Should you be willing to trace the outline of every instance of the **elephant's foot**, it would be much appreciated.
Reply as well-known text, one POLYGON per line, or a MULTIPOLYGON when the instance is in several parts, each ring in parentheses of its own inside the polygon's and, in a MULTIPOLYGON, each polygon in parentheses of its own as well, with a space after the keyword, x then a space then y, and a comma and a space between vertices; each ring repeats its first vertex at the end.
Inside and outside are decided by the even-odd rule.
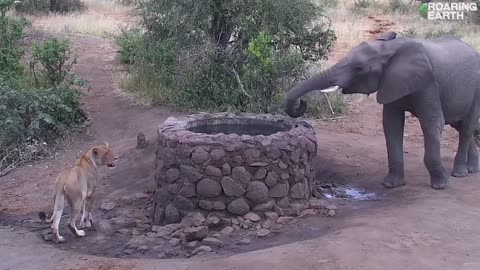
POLYGON ((391 174, 390 174, 385 177, 383 184, 386 188, 393 188, 397 187, 404 186, 406 183, 403 177, 398 176, 391 174))
POLYGON ((444 177, 440 178, 432 178, 431 181, 431 187, 434 189, 441 190, 445 189, 448 185, 448 179, 447 177, 444 177))
POLYGON ((480 168, 479 170, 479 166, 478 157, 477 159, 473 161, 468 163, 467 168, 469 173, 474 173, 479 172, 480 168))
POLYGON ((451 175, 454 177, 460 178, 468 176, 469 170, 468 171, 467 167, 462 167, 460 168, 454 168, 451 175))

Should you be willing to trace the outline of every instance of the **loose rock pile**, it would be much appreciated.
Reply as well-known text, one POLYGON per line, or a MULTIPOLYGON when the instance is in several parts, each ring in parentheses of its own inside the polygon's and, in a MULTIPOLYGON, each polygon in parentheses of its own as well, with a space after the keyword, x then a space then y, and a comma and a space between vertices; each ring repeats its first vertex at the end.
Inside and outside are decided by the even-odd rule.
POLYGON ((159 130, 155 179, 158 187, 154 196, 155 207, 153 223, 159 225, 176 223, 196 209, 211 211, 223 211, 230 214, 242 216, 252 211, 258 212, 279 211, 284 208, 289 208, 291 203, 306 201, 312 196, 313 176, 311 162, 317 151, 317 144, 314 129, 304 121, 287 119, 280 116, 244 114, 239 115, 227 114, 203 114, 182 118, 169 118, 159 130), (230 124, 255 123, 282 130, 269 135, 206 134, 192 132, 188 128, 202 122, 205 126, 210 122, 214 124, 222 123, 224 118, 230 124))
POLYGON ((290 208, 279 211, 270 211, 259 213, 249 212, 242 216, 236 216, 223 212, 201 211, 189 213, 178 223, 167 224, 163 226, 153 225, 150 231, 142 234, 135 230, 132 233, 132 237, 125 245, 125 255, 133 255, 139 253, 154 253, 160 258, 187 257, 214 252, 229 245, 248 245, 257 239, 267 237, 279 232, 288 225, 297 222, 299 218, 316 215, 335 216, 338 208, 334 205, 329 205, 324 200, 313 199, 309 202, 292 204, 290 208))

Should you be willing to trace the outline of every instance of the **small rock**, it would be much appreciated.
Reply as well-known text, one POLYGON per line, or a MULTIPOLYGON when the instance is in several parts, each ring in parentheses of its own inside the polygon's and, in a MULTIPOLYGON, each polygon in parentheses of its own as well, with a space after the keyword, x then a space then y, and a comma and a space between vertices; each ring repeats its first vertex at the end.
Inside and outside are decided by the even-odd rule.
POLYGON ((118 232, 122 234, 129 234, 130 232, 130 230, 128 229, 119 229, 118 232))
POLYGON ((318 210, 322 210, 326 208, 327 203, 323 200, 316 199, 312 199, 311 201, 310 199, 310 208, 318 210))
POLYGON ((224 236, 228 236, 230 235, 234 232, 234 228, 229 226, 221 230, 221 234, 226 235, 224 236))
POLYGON ((157 257, 160 259, 164 259, 168 258, 168 255, 164 252, 160 252, 162 253, 157 254, 157 257))
POLYGON ((210 227, 216 226, 220 224, 220 218, 219 218, 215 216, 209 216, 207 219, 206 225, 210 227))
POLYGON ((244 185, 248 185, 251 179, 251 174, 247 171, 245 167, 236 167, 232 169, 232 176, 234 180, 238 181, 244 185))
POLYGON ((284 183, 279 183, 270 188, 269 193, 269 197, 276 198, 280 198, 284 197, 288 195, 289 187, 289 186, 288 182, 284 183))
POLYGON ((149 247, 145 245, 143 245, 139 247, 138 250, 142 252, 148 251, 149 249, 149 247))
POLYGON ((268 229, 261 229, 257 231, 257 236, 262 237, 264 237, 270 234, 272 232, 268 229))
POLYGON ((227 207, 227 209, 230 213, 238 215, 243 215, 249 212, 250 208, 248 204, 245 200, 244 198, 238 198, 230 203, 227 207))
POLYGON ((280 177, 282 180, 286 180, 291 176, 287 173, 282 173, 280 176, 280 177))
POLYGON ((202 227, 194 227, 186 228, 184 231, 186 240, 189 241, 197 240, 201 240, 206 237, 207 237, 208 233, 208 227, 204 226, 200 226, 202 227))
POLYGON ((260 216, 252 212, 247 213, 244 217, 244 218, 253 222, 257 222, 261 220, 260 216))
POLYGON ((224 227, 233 225, 232 224, 232 219, 228 218, 222 218, 221 221, 221 225, 224 227))
POLYGON ((45 234, 44 236, 43 234, 43 239, 46 241, 52 241, 53 240, 53 236, 50 234, 45 234))
POLYGON ((239 225, 240 223, 238 219, 236 218, 232 218, 231 221, 231 223, 235 225, 239 225))
POLYGON ((217 161, 220 160, 225 157, 225 151, 222 149, 217 149, 213 150, 210 154, 210 156, 213 160, 217 161))
POLYGON ((258 205, 253 208, 253 211, 258 212, 263 212, 270 211, 272 210, 274 205, 275 205, 275 200, 270 200, 269 202, 261 204, 258 205))
POLYGON ((128 249, 137 249, 141 246, 145 245, 148 239, 145 235, 139 235, 131 238, 125 245, 128 249))
POLYGON ((193 249, 197 246, 198 242, 199 241, 194 240, 196 241, 191 241, 186 243, 185 246, 186 247, 192 249, 193 249))
POLYGON ((252 222, 249 220, 244 220, 242 224, 242 226, 244 229, 248 229, 252 226, 252 222))
POLYGON ((178 179, 180 176, 180 171, 176 168, 171 168, 167 170, 166 174, 167 182, 171 183, 178 179))
POLYGON ((272 224, 273 225, 271 220, 267 220, 263 222, 261 227, 265 229, 270 229, 272 228, 272 224))
POLYGON ((273 220, 277 220, 279 216, 276 212, 266 212, 265 215, 268 219, 273 220))
POLYGON ((174 238, 180 238, 184 237, 183 229, 180 229, 176 231, 171 234, 171 237, 174 238))
POLYGON ((212 248, 208 246, 201 246, 197 248, 191 253, 194 255, 205 253, 207 253, 212 252, 212 248))
POLYGON ((116 204, 112 202, 103 202, 100 207, 102 210, 109 211, 113 209, 114 207, 115 209, 116 204))
POLYGON ((229 175, 231 171, 231 167, 228 163, 224 163, 222 166, 222 171, 224 175, 229 175))
POLYGON ((263 179, 265 178, 267 174, 267 170, 265 168, 261 168, 257 170, 254 176, 254 178, 258 180, 263 179))
POLYGON ((280 216, 286 215, 285 214, 285 212, 282 208, 277 205, 276 205, 273 207, 275 212, 280 216))
POLYGON ((263 182, 258 181, 254 181, 249 184, 247 188, 247 192, 245 196, 250 200, 255 203, 258 204, 267 202, 268 198, 268 195, 269 191, 267 187, 263 182))
POLYGON ((275 204, 278 205, 280 207, 285 209, 290 207, 290 199, 287 197, 285 197, 281 199, 275 204))
POLYGON ((147 235, 147 237, 152 238, 157 237, 159 236, 155 233, 153 232, 149 232, 145 235, 147 235))
POLYGON ((279 224, 286 224, 292 221, 294 219, 291 217, 279 217, 276 222, 279 224))
POLYGON ((332 217, 336 215, 336 211, 331 209, 332 210, 328 210, 328 216, 332 217))
POLYGON ((208 165, 205 170, 205 173, 210 176, 215 176, 217 177, 222 176, 222 170, 214 166, 210 165, 208 165))
POLYGON ((236 243, 239 245, 248 245, 252 242, 251 241, 249 238, 245 238, 243 239, 242 239, 238 242, 236 243))
POLYGON ((327 208, 329 210, 337 210, 338 209, 336 205, 330 204, 332 205, 328 205, 327 208))
POLYGON ((227 196, 238 197, 243 195, 246 191, 241 185, 231 178, 229 177, 225 177, 221 180, 221 184, 224 192, 227 196))
POLYGON ((213 198, 219 196, 222 192, 222 186, 217 182, 213 180, 209 179, 201 179, 197 184, 196 190, 199 195, 203 197, 209 198, 213 198))
POLYGON ((136 251, 132 249, 127 249, 123 251, 125 252, 124 253, 128 255, 132 255, 132 254, 136 253, 136 251))
POLYGON ((223 246, 224 243, 220 240, 212 237, 208 237, 202 240, 202 244, 209 246, 219 247, 223 246))
POLYGON ((288 167, 289 166, 282 161, 280 161, 278 166, 282 169, 287 169, 288 167))
POLYGON ((142 132, 138 133, 137 138, 137 143, 136 148, 138 149, 142 149, 147 147, 147 144, 146 137, 142 132))
POLYGON ((299 216, 301 218, 307 216, 312 216, 317 214, 316 210, 312 209, 306 209, 304 210, 303 210, 299 216))
POLYGON ((206 220, 205 216, 202 213, 198 212, 197 212, 192 215, 192 222, 193 226, 197 226, 195 227, 201 226, 205 224, 206 220))
POLYGON ((265 182, 268 187, 272 187, 276 185, 278 181, 279 177, 279 175, 275 172, 269 172, 266 177, 265 182))
POLYGON ((105 235, 110 235, 114 233, 115 231, 112 226, 109 220, 105 220, 105 219, 97 223, 95 227, 96 229, 96 230, 105 235))
POLYGON ((194 163, 199 164, 203 163, 209 159, 210 157, 209 153, 202 147, 197 147, 192 153, 191 159, 194 163))
POLYGON ((165 221, 167 224, 176 223, 180 221, 180 214, 178 210, 172 204, 168 204, 166 208, 165 209, 165 221))
POLYGON ((174 246, 174 247, 179 245, 180 243, 180 239, 174 238, 170 240, 169 243, 170 245, 174 246))
POLYGON ((305 191, 304 187, 302 183, 298 183, 294 185, 293 185, 290 190, 290 196, 295 199, 301 199, 305 197, 305 191))
POLYGON ((170 225, 160 226, 155 226, 157 225, 152 226, 152 231, 157 233, 157 236, 160 237, 167 237, 171 235, 174 232, 180 229, 181 228, 181 224, 168 224, 170 225))

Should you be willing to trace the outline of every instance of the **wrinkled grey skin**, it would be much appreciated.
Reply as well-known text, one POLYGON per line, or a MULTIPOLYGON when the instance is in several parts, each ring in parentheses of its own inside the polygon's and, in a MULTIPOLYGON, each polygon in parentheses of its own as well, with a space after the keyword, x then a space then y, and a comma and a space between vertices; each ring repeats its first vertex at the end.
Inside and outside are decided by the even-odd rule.
POLYGON ((347 55, 331 68, 311 79, 300 83, 287 93, 285 101, 285 111, 292 117, 301 117, 306 109, 306 102, 301 99, 299 107, 295 103, 299 98, 310 91, 324 89, 337 85, 342 88, 342 94, 362 93, 367 94, 377 92, 377 102, 383 105, 383 126, 387 146, 389 170, 384 180, 384 186, 391 188, 405 185, 404 174, 403 140, 405 112, 410 112, 418 118, 424 135, 424 163, 430 174, 432 189, 444 189, 448 183, 449 176, 441 162, 440 143, 442 130, 445 125, 452 125, 459 133, 459 143, 452 173, 453 177, 464 177, 479 170, 478 156, 473 137, 480 115, 480 56, 477 51, 456 37, 448 36, 431 40, 425 40, 397 37, 395 32, 382 33, 376 40, 363 42, 351 50, 347 55))

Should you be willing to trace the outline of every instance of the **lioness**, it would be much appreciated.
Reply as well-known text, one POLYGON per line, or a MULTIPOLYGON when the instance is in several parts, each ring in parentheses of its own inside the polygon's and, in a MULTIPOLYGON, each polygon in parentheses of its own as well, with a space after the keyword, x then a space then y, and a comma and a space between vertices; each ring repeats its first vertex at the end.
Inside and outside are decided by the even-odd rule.
POLYGON ((107 143, 103 145, 97 145, 83 155, 83 156, 76 160, 74 167, 65 170, 60 173, 55 180, 54 207, 52 215, 48 220, 44 212, 39 212, 39 218, 49 223, 53 221, 51 228, 53 241, 57 243, 65 242, 65 238, 59 235, 59 226, 63 211, 64 205, 64 196, 66 196, 71 208, 68 227, 77 237, 81 237, 85 235, 84 230, 78 230, 76 226, 76 222, 82 210, 82 214, 80 227, 85 228, 89 228, 93 222, 91 212, 93 201, 93 194, 95 190, 98 176, 96 167, 105 165, 109 167, 115 167, 115 162, 117 158, 107 143))

